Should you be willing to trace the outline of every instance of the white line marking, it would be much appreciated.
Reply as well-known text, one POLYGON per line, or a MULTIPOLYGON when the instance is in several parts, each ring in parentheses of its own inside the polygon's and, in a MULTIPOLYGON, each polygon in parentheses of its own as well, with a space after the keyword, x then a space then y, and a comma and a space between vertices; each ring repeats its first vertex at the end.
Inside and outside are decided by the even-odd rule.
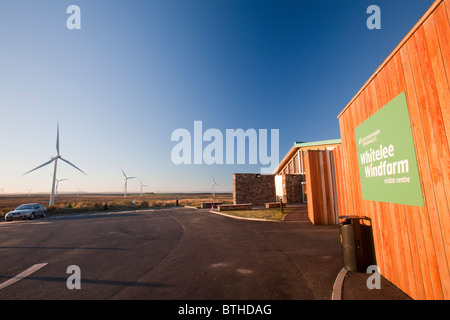
POLYGON ((17 226, 35 225, 49 224, 53 223, 48 221, 44 222, 36 222, 18 221, 13 221, 15 222, 10 222, 0 223, 0 227, 17 226))
POLYGON ((35 272, 43 267, 49 263, 42 263, 40 264, 36 264, 19 274, 12 278, 0 284, 0 290, 24 278, 35 272))
POLYGON ((12 221, 10 222, 0 222, 0 227, 4 227, 14 225, 20 225, 19 221, 12 221))

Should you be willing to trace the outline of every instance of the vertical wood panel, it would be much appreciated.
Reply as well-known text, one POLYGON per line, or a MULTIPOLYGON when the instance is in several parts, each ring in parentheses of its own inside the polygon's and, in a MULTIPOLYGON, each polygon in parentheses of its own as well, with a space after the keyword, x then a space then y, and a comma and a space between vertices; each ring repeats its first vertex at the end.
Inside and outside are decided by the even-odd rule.
POLYGON ((314 195, 313 210, 312 214, 315 224, 323 224, 322 216, 324 209, 324 203, 322 197, 321 169, 320 165, 319 152, 311 150, 307 153, 311 153, 310 162, 310 166, 315 168, 315 174, 312 178, 311 183, 314 187, 315 193, 314 195))
POLYGON ((424 192, 427 199, 427 211, 420 210, 421 215, 420 217, 423 227, 425 246, 427 253, 427 261, 429 265, 430 281, 435 299, 440 295, 440 281, 436 274, 437 266, 434 246, 432 236, 431 225, 429 213, 437 211, 437 201, 435 197, 436 185, 433 176, 439 175, 439 165, 437 157, 437 150, 435 142, 433 139, 432 125, 429 120, 429 116, 427 108, 428 101, 427 100, 425 85, 425 80, 422 75, 419 49, 417 45, 416 37, 414 35, 409 42, 410 45, 409 50, 413 71, 416 91, 418 99, 418 106, 421 122, 420 124, 423 129, 426 148, 428 155, 428 160, 430 167, 431 189, 425 188, 424 192))
POLYGON ((336 175, 337 201, 339 215, 343 215, 344 212, 346 212, 345 201, 346 203, 346 197, 344 196, 345 192, 344 173, 344 171, 342 167, 342 157, 341 144, 334 149, 334 153, 336 170, 336 175))
MULTIPOLYGON (((429 210, 430 225, 436 253, 436 260, 441 277, 448 273, 448 267, 442 235, 439 215, 449 214, 446 192, 445 180, 444 176, 447 175, 449 154, 448 149, 448 145, 444 139, 446 137, 442 117, 437 91, 432 72, 431 62, 423 28, 420 28, 415 35, 418 49, 422 75, 424 79, 424 89, 427 102, 424 109, 424 125, 427 126, 429 134, 429 146, 433 154, 437 161, 432 162, 433 164, 432 176, 435 194, 437 199, 435 210, 429 210)), ((439 278, 439 287, 443 279, 439 278)), ((450 191, 450 187, 446 188, 450 191)), ((438 284, 436 278, 436 286, 438 284)))
POLYGON ((323 155, 321 152, 317 152, 318 158, 318 162, 319 174, 318 178, 316 182, 320 187, 319 188, 321 197, 317 200, 322 204, 322 208, 319 212, 315 212, 315 214, 317 218, 318 223, 323 224, 321 223, 326 224, 328 223, 328 219, 327 210, 328 210, 326 198, 325 179, 324 167, 325 165, 323 157, 323 155))
POLYGON ((450 76, 450 54, 443 54, 443 52, 450 52, 450 29, 449 22, 444 6, 439 6, 434 15, 429 18, 424 24, 425 33, 428 47, 433 69, 433 72, 437 88, 446 134, 447 145, 450 139, 450 112, 448 107, 444 108, 450 104, 450 92, 449 88, 450 76))
POLYGON ((313 205, 315 201, 314 197, 317 192, 316 193, 314 189, 314 185, 312 182, 312 178, 315 173, 316 175, 315 169, 314 167, 310 165, 311 157, 312 157, 311 153, 307 152, 306 153, 304 158, 305 170, 305 177, 307 189, 306 194, 307 192, 307 198, 308 216, 310 221, 314 224, 314 214, 313 216, 314 210, 313 205))
POLYGON ((337 203, 336 175, 336 169, 334 159, 334 150, 325 150, 325 154, 327 161, 329 164, 327 172, 328 186, 327 192, 329 196, 330 210, 330 224, 339 224, 338 216, 337 203))
MULTIPOLYGON (((441 6, 436 12, 436 14, 425 21, 424 25, 424 29, 430 61, 428 67, 434 79, 434 85, 431 89, 436 90, 438 99, 435 103, 432 122, 435 129, 435 139, 439 147, 441 157, 445 157, 440 161, 443 183, 444 195, 450 194, 450 164, 449 133, 450 127, 445 123, 448 119, 450 100, 450 94, 448 80, 446 75, 442 52, 438 35, 436 31, 436 25, 441 26, 448 26, 448 19, 441 14, 443 7, 441 6)), ((438 206, 439 214, 433 216, 436 224, 438 220, 441 226, 437 232, 443 239, 442 247, 438 244, 438 261, 440 265, 440 276, 443 289, 443 293, 445 297, 450 297, 450 272, 449 268, 450 256, 450 232, 445 232, 445 230, 450 230, 450 218, 449 201, 445 196, 438 201, 442 205, 438 206)), ((450 35, 448 33, 446 39, 442 42, 446 43, 450 35)), ((448 27, 446 31, 450 31, 448 27)), ((450 56, 450 53, 445 56, 450 56)))
MULTIPOLYGON (((418 279, 422 278, 419 256, 415 234, 414 225, 414 218, 412 206, 403 206, 405 223, 405 228, 403 231, 403 241, 408 243, 409 247, 408 246, 409 251, 406 256, 409 269, 408 271, 409 275, 413 275, 413 279, 418 279)), ((402 62, 402 53, 398 52, 394 57, 393 62, 400 92, 408 91, 405 76, 405 71, 402 62)), ((425 298, 422 282, 414 281, 409 281, 409 287, 408 292, 413 292, 415 296, 419 297, 421 299, 425 298)), ((416 147, 416 158, 420 158, 420 156, 416 147)), ((411 126, 414 126, 411 115, 410 116, 411 126)))
MULTIPOLYGON (((347 194, 348 198, 346 215, 356 214, 354 208, 354 202, 355 196, 353 192, 352 184, 353 180, 351 175, 353 170, 350 163, 346 157, 346 161, 344 161, 345 167, 345 175, 347 182, 347 194)), ((348 142, 351 138, 349 133, 348 133, 351 129, 353 125, 351 122, 351 113, 347 112, 345 115, 345 138, 348 142)), ((347 155, 351 154, 351 149, 350 151, 349 143, 345 143, 345 149, 344 154, 347 155)))
POLYGON ((437 0, 406 40, 402 43, 339 116, 342 145, 335 150, 334 157, 337 176, 338 206, 341 215, 348 214, 368 215, 372 220, 377 262, 384 276, 414 298, 423 299, 450 299, 450 160, 450 119, 450 0, 441 1, 437 0), (354 128, 360 124, 403 91, 405 91, 424 199, 424 207, 419 207, 362 200, 354 134, 354 128))
POLYGON ((323 188, 325 195, 325 200, 327 205, 327 209, 325 214, 326 216, 326 224, 331 224, 333 223, 332 212, 333 212, 332 203, 331 199, 334 195, 330 193, 330 191, 332 192, 330 177, 329 172, 331 170, 328 155, 326 150, 324 150, 319 153, 323 155, 322 156, 324 164, 324 188, 323 188))
MULTIPOLYGON (((379 203, 371 201, 362 201, 366 204, 365 211, 370 218, 371 218, 374 237, 374 241, 375 247, 379 252, 376 257, 377 263, 379 267, 384 269, 384 246, 381 239, 381 234, 382 226, 380 222, 379 209, 380 206, 379 203)), ((364 96, 363 105, 361 108, 363 112, 363 116, 362 121, 365 121, 374 111, 375 107, 378 103, 374 82, 372 82, 367 86, 367 90, 364 90, 364 96)))
POLYGON ((332 168, 332 164, 329 159, 334 158, 333 151, 327 150, 307 150, 305 158, 306 179, 308 196, 308 217, 313 224, 335 224, 340 223, 336 217, 335 200, 337 196, 337 191, 334 187, 333 178, 334 171, 332 168))
MULTIPOLYGON (((444 0, 445 5, 447 12, 447 16, 450 24, 450 0, 444 0)), ((443 8, 442 10, 444 10, 443 8)))
MULTIPOLYGON (((421 124, 421 118, 413 71, 408 47, 413 45, 411 42, 400 50, 406 85, 407 89, 406 94, 409 112, 412 125, 412 131, 415 144, 416 154, 421 156, 417 157, 419 174, 422 179, 422 190, 423 190, 425 206, 431 201, 435 201, 434 196, 429 191, 432 186, 432 182, 430 178, 430 168, 424 135, 423 128, 421 124)), ((415 232, 412 235, 416 240, 421 270, 422 280, 417 287, 422 287, 423 291, 420 297, 425 298, 432 298, 432 287, 429 274, 430 274, 423 228, 424 222, 418 217, 423 216, 423 208, 414 207, 412 211, 415 215, 413 219, 413 224, 415 232)))
MULTIPOLYGON (((339 147, 340 161, 339 166, 340 170, 340 174, 337 176, 340 181, 340 188, 342 188, 337 191, 340 195, 340 215, 347 215, 349 211, 348 204, 351 200, 348 195, 349 193, 348 187, 349 183, 347 174, 348 170, 346 166, 346 157, 343 156, 347 153, 346 145, 341 144, 339 147)), ((345 130, 347 129, 345 126, 345 116, 339 118, 339 125, 340 129, 341 141, 346 135, 345 130)))
MULTIPOLYGON (((405 291, 410 292, 413 286, 410 280, 410 276, 414 271, 411 262, 411 253, 407 229, 405 214, 405 208, 406 206, 398 204, 393 204, 396 227, 396 235, 399 244, 398 247, 400 253, 400 258, 402 265, 406 267, 400 274, 403 284, 402 290, 405 291)), ((391 62, 386 65, 389 76, 387 84, 389 88, 391 88, 390 94, 391 100, 404 91, 404 87, 401 87, 401 83, 398 79, 397 74, 396 62, 400 56, 398 52, 392 58, 391 62)))
MULTIPOLYGON (((352 155, 356 155, 356 139, 354 134, 354 130, 351 130, 347 138, 349 141, 349 148, 348 152, 352 155)), ((359 173, 358 166, 355 166, 356 161, 356 157, 352 157, 350 164, 352 169, 350 172, 350 177, 353 182, 359 180, 359 173)), ((357 121, 357 108, 352 108, 349 113, 350 115, 350 122, 351 128, 354 128, 357 121)), ((358 185, 352 184, 351 187, 351 192, 353 199, 360 199, 359 193, 360 189, 358 185)), ((353 214, 361 214, 361 211, 359 209, 360 201, 353 201, 353 205, 351 209, 353 214)))
MULTIPOLYGON (((398 283, 398 287, 403 289, 405 286, 404 282, 401 276, 401 271, 394 266, 402 265, 400 248, 399 245, 400 243, 398 237, 398 223, 394 204, 390 203, 380 203, 382 210, 384 213, 382 216, 384 233, 385 247, 387 252, 386 255, 391 257, 391 263, 385 265, 386 271, 386 278, 393 282, 398 283), (395 243, 395 246, 390 245, 390 242, 395 243)), ((381 70, 376 78, 377 86, 377 95, 379 99, 379 104, 376 111, 380 109, 390 101, 393 99, 388 80, 389 74, 387 66, 381 70)))

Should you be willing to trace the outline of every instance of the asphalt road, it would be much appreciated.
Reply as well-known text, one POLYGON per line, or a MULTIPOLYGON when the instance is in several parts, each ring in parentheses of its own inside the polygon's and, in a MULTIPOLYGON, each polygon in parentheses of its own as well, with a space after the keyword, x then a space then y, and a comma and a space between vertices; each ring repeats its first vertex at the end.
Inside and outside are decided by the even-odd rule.
POLYGON ((174 208, 123 213, 95 214, 83 214, 5 223, 0 223, 0 299, 159 299, 239 300, 243 299, 266 300, 330 299, 334 281, 342 266, 338 226, 313 226, 308 222, 266 222, 238 220, 212 214, 206 211, 184 208, 174 208), (68 266, 77 265, 80 271, 81 289, 71 289, 67 288, 67 281, 73 274, 67 272, 68 266))

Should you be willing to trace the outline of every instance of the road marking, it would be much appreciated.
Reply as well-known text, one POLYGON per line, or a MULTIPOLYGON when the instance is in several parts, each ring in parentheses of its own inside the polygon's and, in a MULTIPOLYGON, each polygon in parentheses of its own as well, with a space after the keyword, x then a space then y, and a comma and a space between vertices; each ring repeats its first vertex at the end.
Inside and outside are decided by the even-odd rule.
POLYGON ((43 222, 37 221, 33 222, 29 221, 25 221, 15 220, 17 221, 6 222, 2 222, 0 223, 0 227, 16 226, 31 225, 47 224, 51 224, 52 222, 47 221, 43 222))
POLYGON ((0 222, 0 227, 4 227, 14 225, 18 225, 18 224, 20 225, 19 221, 11 221, 9 222, 0 222))
POLYGON ((40 264, 36 264, 19 274, 12 278, 0 284, 0 290, 24 278, 37 271, 49 263, 42 263, 40 264))

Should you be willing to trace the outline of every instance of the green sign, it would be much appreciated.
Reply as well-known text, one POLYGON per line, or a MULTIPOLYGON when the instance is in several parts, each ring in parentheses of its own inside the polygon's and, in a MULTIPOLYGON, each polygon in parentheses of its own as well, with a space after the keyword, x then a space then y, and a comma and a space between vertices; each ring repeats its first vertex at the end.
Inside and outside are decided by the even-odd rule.
POLYGON ((355 134, 362 194, 363 200, 368 200, 419 206, 424 206, 422 191, 410 122, 405 93, 403 92, 361 124, 355 130, 355 134))

